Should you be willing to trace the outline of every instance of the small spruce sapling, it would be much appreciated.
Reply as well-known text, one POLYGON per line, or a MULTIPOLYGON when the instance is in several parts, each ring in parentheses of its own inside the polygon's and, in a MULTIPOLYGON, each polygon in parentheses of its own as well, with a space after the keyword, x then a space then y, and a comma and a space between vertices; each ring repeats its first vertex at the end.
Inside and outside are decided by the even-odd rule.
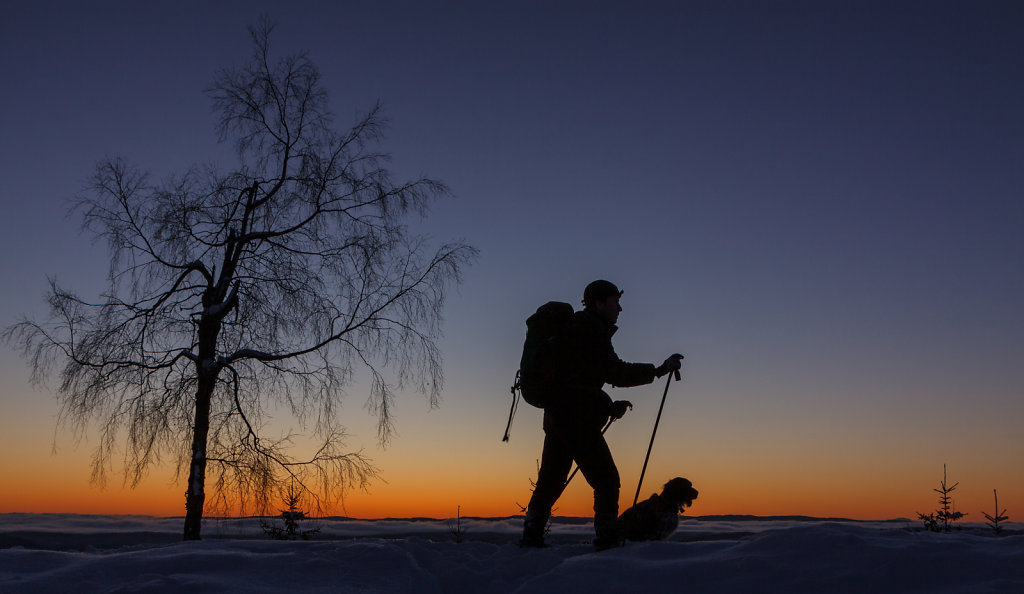
POLYGON ((986 525, 992 528, 996 535, 1001 535, 1003 527, 999 524, 1004 521, 1008 520, 1008 516, 1005 515, 1007 511, 1006 509, 999 511, 997 492, 994 488, 993 492, 994 494, 995 510, 996 512, 994 516, 984 512, 982 512, 985 517, 988 521, 986 525))
POLYGON ((943 478, 940 484, 941 489, 932 489, 940 495, 939 501, 941 508, 932 514, 924 514, 918 513, 919 519, 923 521, 925 528, 930 531, 941 532, 950 532, 953 523, 963 518, 966 514, 959 512, 953 511, 953 503, 950 493, 955 490, 959 483, 955 483, 951 486, 947 485, 946 466, 944 463, 944 469, 943 478))
POLYGON ((457 506, 457 516, 454 521, 450 520, 448 522, 449 530, 453 538, 455 543, 462 543, 465 539, 467 528, 461 524, 461 506, 457 506))
POLYGON ((301 490, 293 485, 288 488, 283 502, 287 505, 287 510, 281 510, 280 516, 284 522, 284 527, 274 526, 261 520, 261 525, 266 535, 278 540, 308 540, 319 532, 319 528, 307 530, 300 530, 298 522, 307 519, 305 512, 298 510, 301 498, 301 490))

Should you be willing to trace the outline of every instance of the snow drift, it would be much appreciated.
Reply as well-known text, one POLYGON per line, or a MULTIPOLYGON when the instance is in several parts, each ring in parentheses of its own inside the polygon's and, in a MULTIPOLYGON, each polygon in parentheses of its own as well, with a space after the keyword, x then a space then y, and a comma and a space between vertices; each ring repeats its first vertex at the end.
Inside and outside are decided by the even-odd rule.
POLYGON ((207 520, 203 542, 180 542, 181 518, 162 518, 9 514, 0 518, 0 592, 226 592, 460 592, 510 593, 691 591, 696 592, 1024 592, 1024 535, 1011 528, 1009 536, 996 537, 979 526, 948 534, 925 533, 908 521, 880 522, 733 519, 729 520, 684 519, 670 542, 630 543, 623 548, 595 554, 587 541, 593 534, 587 521, 561 518, 551 529, 552 548, 525 551, 515 544, 521 524, 519 518, 462 520, 465 542, 455 543, 452 520, 318 520, 319 534, 311 541, 273 541, 264 537, 256 520, 207 520))

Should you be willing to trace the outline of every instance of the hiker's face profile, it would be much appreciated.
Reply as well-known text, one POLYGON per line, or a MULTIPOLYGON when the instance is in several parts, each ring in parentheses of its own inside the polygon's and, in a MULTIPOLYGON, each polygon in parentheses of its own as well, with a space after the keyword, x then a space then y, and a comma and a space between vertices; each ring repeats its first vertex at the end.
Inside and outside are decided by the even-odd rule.
POLYGON ((619 302, 620 296, 610 296, 602 300, 595 300, 593 310, 612 323, 616 323, 619 314, 622 310, 621 306, 619 302))

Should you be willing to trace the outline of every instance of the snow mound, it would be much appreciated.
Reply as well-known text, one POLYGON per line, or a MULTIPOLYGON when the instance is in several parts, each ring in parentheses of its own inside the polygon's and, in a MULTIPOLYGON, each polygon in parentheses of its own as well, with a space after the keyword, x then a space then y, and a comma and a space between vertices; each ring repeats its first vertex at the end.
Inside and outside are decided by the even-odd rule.
POLYGON ((520 523, 514 519, 466 521, 468 541, 455 544, 446 521, 323 522, 325 535, 311 541, 272 541, 238 529, 234 538, 224 531, 202 542, 127 543, 109 548, 46 550, 15 545, 12 534, 32 543, 46 536, 52 543, 66 537, 71 545, 89 537, 88 529, 104 534, 143 534, 176 537, 180 524, 163 519, 117 518, 70 519, 59 533, 60 519, 46 516, 33 525, 30 517, 0 517, 0 533, 12 546, 0 550, 0 592, 248 592, 527 593, 676 591, 681 588, 694 592, 1023 592, 1024 584, 1024 534, 1002 537, 967 531, 944 535, 910 530, 904 525, 826 522, 735 522, 702 524, 689 520, 675 541, 628 544, 622 548, 595 554, 582 523, 568 523, 555 526, 565 543, 539 550, 518 548, 515 543, 520 523), (436 539, 407 534, 432 532, 436 539), (694 541, 694 533, 710 536, 694 541))

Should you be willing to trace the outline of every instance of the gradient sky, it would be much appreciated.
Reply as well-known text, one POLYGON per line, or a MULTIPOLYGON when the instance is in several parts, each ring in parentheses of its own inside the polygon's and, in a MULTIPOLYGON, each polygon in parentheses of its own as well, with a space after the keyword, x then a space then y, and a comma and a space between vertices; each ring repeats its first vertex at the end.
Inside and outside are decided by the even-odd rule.
MULTIPOLYGON (((606 277, 625 290, 615 349, 625 360, 658 362, 674 351, 685 353, 684 381, 672 385, 644 486, 645 495, 673 476, 688 476, 702 493, 691 513, 799 514, 881 519, 934 511, 943 463, 948 465, 956 506, 975 522, 992 509, 993 488, 1012 519, 1024 519, 1024 106, 1024 4, 1017 2, 925 2, 185 2, 8 3, 0 26, 1 243, 0 327, 43 312, 48 274, 87 297, 99 293, 106 268, 106 248, 81 234, 66 207, 102 157, 124 156, 162 177, 208 159, 231 164, 228 148, 217 145, 206 89, 218 68, 244 62, 250 50, 246 29, 263 11, 280 22, 272 44, 279 54, 308 49, 322 72, 340 125, 382 100, 393 125, 386 144, 398 175, 440 177, 455 193, 415 228, 440 240, 462 237, 482 251, 445 310, 446 387, 439 410, 411 392, 398 402, 396 440, 382 450, 357 385, 343 407, 351 447, 372 456, 387 480, 348 496, 343 514, 360 517, 512 514, 527 502, 541 448, 540 411, 521 406, 508 444, 500 442, 529 312, 549 299, 578 303, 587 282, 606 277)), ((183 488, 162 468, 136 490, 90 487, 88 457, 96 441, 54 432, 57 407, 52 391, 30 387, 28 367, 8 344, 0 347, 0 511, 183 514, 183 488)), ((664 385, 612 391, 636 407, 607 433, 623 478, 622 506, 631 502, 664 385)), ((591 491, 578 478, 555 509, 563 515, 590 515, 591 491)))

